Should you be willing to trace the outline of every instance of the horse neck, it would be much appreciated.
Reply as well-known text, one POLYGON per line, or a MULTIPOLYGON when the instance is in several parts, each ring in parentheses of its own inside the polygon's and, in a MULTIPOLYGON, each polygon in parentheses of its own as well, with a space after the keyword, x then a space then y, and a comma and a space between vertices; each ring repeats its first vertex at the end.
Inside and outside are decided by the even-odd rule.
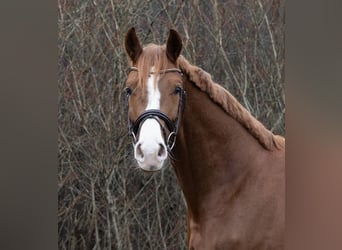
POLYGON ((204 212, 210 210, 210 204, 216 204, 215 197, 228 197, 236 192, 253 169, 249 163, 257 153, 260 160, 260 151, 264 151, 259 143, 236 121, 221 108, 210 99, 207 94, 201 91, 189 82, 186 89, 188 97, 186 108, 178 136, 174 154, 174 160, 173 165, 187 203, 189 213, 194 217, 199 216, 204 212))

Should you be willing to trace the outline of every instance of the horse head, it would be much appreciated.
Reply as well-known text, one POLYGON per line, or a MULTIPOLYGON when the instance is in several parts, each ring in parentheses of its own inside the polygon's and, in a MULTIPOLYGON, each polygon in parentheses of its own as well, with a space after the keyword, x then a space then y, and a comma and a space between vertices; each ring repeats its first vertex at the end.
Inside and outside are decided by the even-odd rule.
POLYGON ((126 82, 126 89, 127 101, 129 109, 128 113, 128 124, 130 132, 133 138, 134 152, 134 156, 140 168, 146 171, 156 171, 162 168, 175 143, 180 119, 184 108, 185 93, 183 83, 183 75, 177 64, 177 60, 182 49, 182 42, 179 35, 176 31, 171 29, 167 40, 166 45, 160 45, 150 44, 143 48, 133 27, 127 33, 125 39, 125 49, 130 60, 131 66, 126 82))

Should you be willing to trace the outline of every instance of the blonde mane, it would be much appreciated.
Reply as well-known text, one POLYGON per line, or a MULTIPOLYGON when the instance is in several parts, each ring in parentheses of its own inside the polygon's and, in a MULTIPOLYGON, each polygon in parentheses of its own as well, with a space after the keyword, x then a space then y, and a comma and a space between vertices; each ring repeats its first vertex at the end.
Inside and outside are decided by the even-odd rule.
POLYGON ((279 149, 284 148, 285 144, 285 140, 282 136, 275 135, 270 131, 264 127, 265 126, 255 118, 237 101, 235 97, 222 87, 216 83, 212 81, 210 74, 209 74, 200 68, 192 65, 181 55, 178 59, 178 65, 183 72, 188 75, 190 80, 199 88, 204 92, 206 92, 211 99, 216 103, 220 105, 224 111, 232 117, 242 125, 258 140, 263 147, 269 150, 279 149))
MULTIPOLYGON (((282 136, 275 135, 267 129, 240 104, 233 95, 212 80, 210 74, 209 74, 200 68, 190 64, 183 56, 179 56, 176 63, 176 67, 180 68, 198 88, 207 93, 211 100, 221 106, 224 111, 246 128, 249 133, 255 137, 264 148, 270 150, 281 149, 285 147, 285 140, 282 136)), ((150 73, 151 68, 154 67, 154 71, 157 75, 162 70, 168 67, 169 62, 165 52, 166 48, 165 45, 161 46, 153 44, 149 44, 144 48, 142 53, 140 56, 136 66, 138 69, 139 84, 143 87, 144 84, 150 73)))

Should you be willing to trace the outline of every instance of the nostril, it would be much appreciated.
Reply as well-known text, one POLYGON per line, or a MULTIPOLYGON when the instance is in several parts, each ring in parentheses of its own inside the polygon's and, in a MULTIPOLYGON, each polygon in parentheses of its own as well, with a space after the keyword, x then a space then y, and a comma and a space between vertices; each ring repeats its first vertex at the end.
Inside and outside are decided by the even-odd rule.
POLYGON ((158 157, 163 157, 164 156, 166 152, 165 148, 163 144, 159 143, 160 148, 159 149, 158 153, 158 157))
POLYGON ((141 143, 139 143, 136 148, 136 156, 137 156, 142 159, 144 158, 144 156, 143 152, 141 148, 141 143))

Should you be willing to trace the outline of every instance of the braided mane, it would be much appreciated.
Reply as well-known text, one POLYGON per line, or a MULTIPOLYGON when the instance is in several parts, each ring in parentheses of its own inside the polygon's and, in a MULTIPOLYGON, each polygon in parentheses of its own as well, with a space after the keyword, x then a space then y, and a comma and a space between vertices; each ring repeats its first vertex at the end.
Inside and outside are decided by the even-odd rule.
POLYGON ((204 92, 206 92, 213 101, 221 106, 223 110, 237 121, 249 131, 260 143, 265 149, 271 150, 280 149, 285 147, 285 140, 282 136, 274 135, 272 132, 265 128, 265 126, 255 118, 238 102, 236 98, 232 95, 225 89, 213 81, 210 75, 206 72, 200 68, 192 65, 182 56, 177 59, 179 67, 184 73, 188 75, 190 80, 200 89, 204 92))

